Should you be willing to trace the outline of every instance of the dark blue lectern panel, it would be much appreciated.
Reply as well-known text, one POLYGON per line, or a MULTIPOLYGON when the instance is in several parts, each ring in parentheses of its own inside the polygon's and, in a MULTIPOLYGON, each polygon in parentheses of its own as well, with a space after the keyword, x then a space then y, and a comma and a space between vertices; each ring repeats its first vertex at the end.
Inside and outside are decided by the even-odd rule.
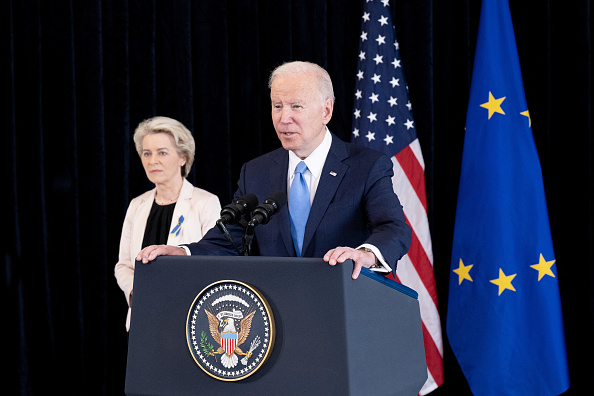
POLYGON ((318 259, 252 257, 161 257, 148 265, 136 264, 133 305, 129 344, 126 389, 127 395, 191 395, 202 394, 281 395, 416 395, 425 382, 426 372, 419 307, 412 291, 399 285, 404 292, 386 286, 369 276, 362 275, 356 280, 351 280, 352 262, 332 267, 318 259), (261 369, 246 379, 234 382, 221 381, 211 377, 201 370, 193 359, 186 341, 186 321, 189 309, 196 296, 208 285, 222 280, 234 280, 249 284, 260 291, 271 305, 276 325, 276 341, 269 359, 261 369))

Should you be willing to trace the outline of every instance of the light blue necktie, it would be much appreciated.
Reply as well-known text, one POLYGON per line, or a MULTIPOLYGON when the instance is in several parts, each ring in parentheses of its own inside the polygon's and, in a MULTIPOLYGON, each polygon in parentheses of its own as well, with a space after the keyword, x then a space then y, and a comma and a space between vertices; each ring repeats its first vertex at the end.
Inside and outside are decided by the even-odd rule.
POLYGON ((308 169, 306 163, 302 161, 298 163, 295 171, 295 175, 291 185, 289 201, 289 209, 291 221, 291 233, 298 258, 301 256, 305 229, 306 224, 310 210, 310 196, 308 187, 303 174, 308 169))

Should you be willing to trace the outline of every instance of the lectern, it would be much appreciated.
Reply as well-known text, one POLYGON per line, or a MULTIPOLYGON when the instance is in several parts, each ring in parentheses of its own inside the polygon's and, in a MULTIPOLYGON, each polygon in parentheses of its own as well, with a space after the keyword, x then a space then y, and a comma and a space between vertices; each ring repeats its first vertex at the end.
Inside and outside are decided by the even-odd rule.
POLYGON ((319 259, 262 257, 193 257, 163 256, 147 264, 136 263, 126 379, 127 395, 323 395, 416 395, 426 381, 427 373, 417 292, 365 269, 356 281, 351 278, 353 266, 351 260, 333 267, 319 259), (266 306, 260 306, 256 293, 262 298, 266 306), (250 366, 253 371, 244 376, 250 366))

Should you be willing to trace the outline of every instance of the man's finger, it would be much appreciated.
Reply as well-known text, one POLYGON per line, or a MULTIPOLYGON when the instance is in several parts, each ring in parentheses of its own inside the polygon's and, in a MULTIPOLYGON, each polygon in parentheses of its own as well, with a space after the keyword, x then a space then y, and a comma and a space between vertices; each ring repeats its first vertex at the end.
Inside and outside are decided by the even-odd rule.
POLYGON ((362 264, 356 264, 355 263, 354 268, 352 275, 352 279, 357 279, 361 271, 362 264))

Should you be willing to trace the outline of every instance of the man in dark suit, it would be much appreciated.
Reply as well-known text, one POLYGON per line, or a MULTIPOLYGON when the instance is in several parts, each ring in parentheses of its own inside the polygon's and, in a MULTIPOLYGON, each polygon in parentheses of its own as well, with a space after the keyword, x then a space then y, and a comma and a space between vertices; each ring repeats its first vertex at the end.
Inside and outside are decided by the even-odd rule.
MULTIPOLYGON (((344 142, 329 132, 326 126, 332 116, 334 101, 332 84, 328 73, 317 65, 306 62, 290 62, 280 66, 270 75, 269 86, 271 90, 272 119, 278 137, 283 147, 248 162, 242 168, 235 199, 247 193, 255 193, 260 203, 278 191, 288 192, 289 202, 268 223, 255 228, 254 251, 263 256, 282 256, 321 257, 332 266, 350 259, 354 262, 353 279, 357 278, 363 266, 384 274, 395 269, 397 261, 407 252, 410 245, 412 232, 407 224, 399 201, 392 187, 392 164, 389 158, 377 151, 344 142)), ((137 259, 147 262, 162 254, 232 255, 237 253, 215 226, 201 241, 182 247, 161 245, 147 247, 139 253, 137 259)), ((229 226, 229 230, 237 244, 241 245, 241 240, 244 230, 239 226, 229 226)))

